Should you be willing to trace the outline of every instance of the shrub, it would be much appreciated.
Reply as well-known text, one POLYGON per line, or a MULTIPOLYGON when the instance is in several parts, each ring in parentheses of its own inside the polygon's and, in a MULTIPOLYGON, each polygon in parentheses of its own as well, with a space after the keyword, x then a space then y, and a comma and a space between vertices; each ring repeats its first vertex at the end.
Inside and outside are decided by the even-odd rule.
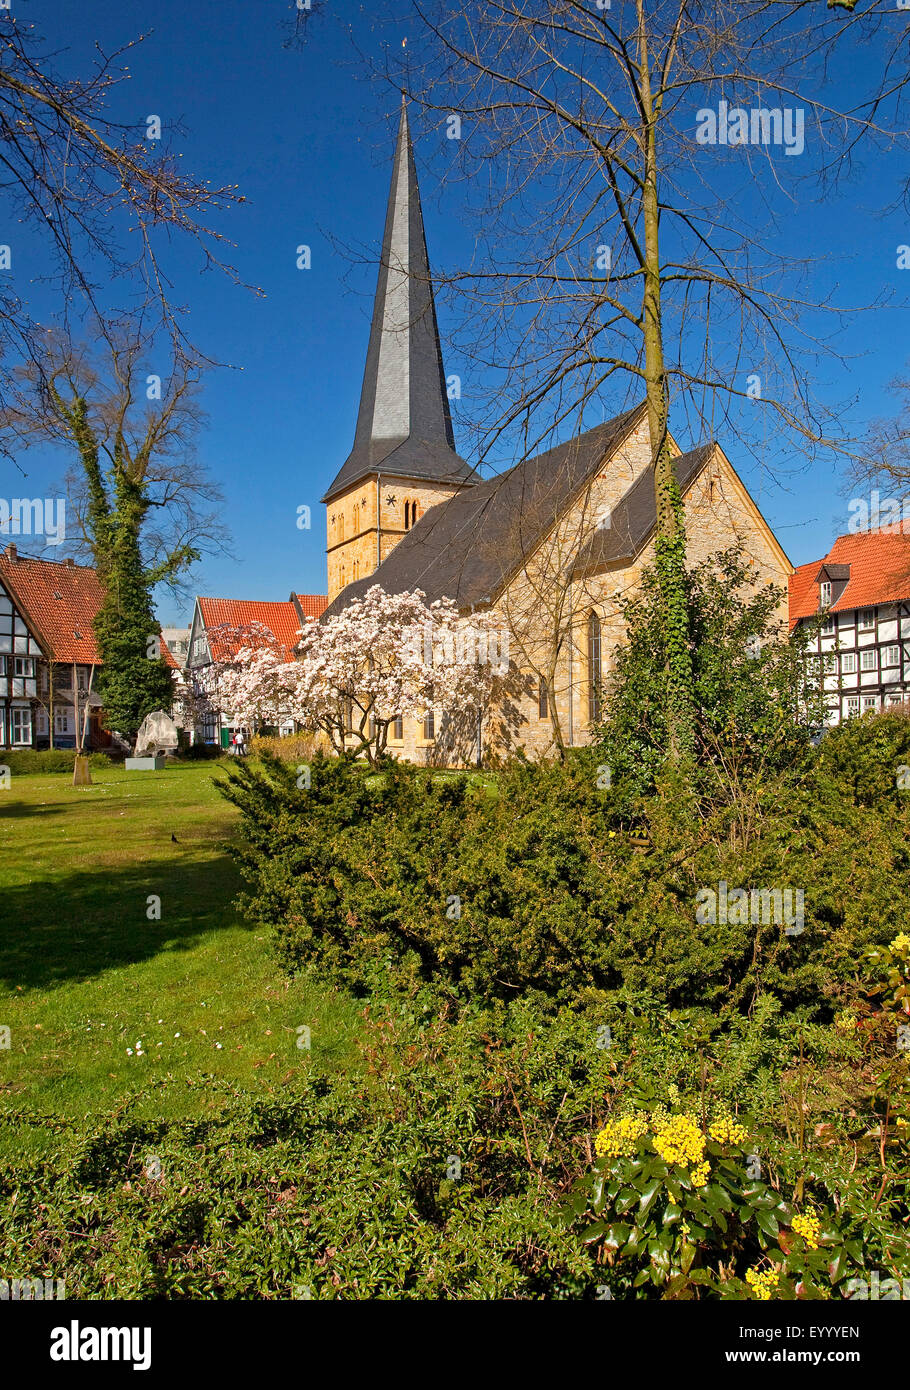
MULTIPOLYGON (((74 769, 75 749, 53 749, 43 750, 23 749, 21 750, 0 750, 0 762, 7 766, 13 774, 40 773, 72 773, 74 769)), ((113 757, 101 752, 94 752, 89 755, 90 768, 105 768, 111 765, 113 757)))
POLYGON ((180 748, 178 756, 181 761, 199 761, 216 760, 226 756, 226 751, 219 744, 209 744, 202 742, 197 742, 180 748))
POLYGON ((651 1288, 664 1298, 693 1298, 702 1290, 727 1298, 825 1298, 863 1270, 862 1241, 846 1241, 832 1212, 818 1213, 809 1200, 790 1201, 761 1177, 762 1163, 747 1129, 723 1109, 710 1118, 678 1102, 673 1106, 629 1107, 602 1128, 595 1139, 596 1159, 592 1174, 579 1185, 572 1206, 573 1213, 595 1218, 582 1234, 582 1242, 605 1256, 609 1282, 618 1297, 635 1297, 635 1290, 651 1288))
MULTIPOLYGON (((822 724, 824 709, 817 674, 807 666, 804 632, 789 638, 781 606, 786 594, 772 585, 756 589, 754 576, 732 549, 688 572, 688 625, 692 644, 697 762, 691 771, 698 791, 711 797, 734 795, 745 777, 788 769, 808 755, 812 731, 822 724)), ((616 651, 604 701, 604 719, 598 735, 603 757, 623 783, 643 794, 654 789, 667 753, 667 631, 656 571, 644 572, 640 591, 624 603, 625 639, 616 651)))
POLYGON ((818 778, 827 780, 855 805, 874 808, 887 812, 910 804, 910 708, 905 705, 892 710, 883 711, 848 720, 826 732, 819 746, 815 761, 818 778))
POLYGON ((389 970, 409 989, 408 980, 432 981, 441 993, 486 1000, 526 997, 551 1004, 610 998, 620 988, 651 995, 673 1007, 710 1007, 725 1015, 746 1010, 764 993, 815 1014, 828 1008, 825 990, 852 975, 862 950, 902 924, 902 885, 910 868, 910 807, 899 805, 885 813, 853 803, 830 776, 803 767, 749 784, 733 802, 687 822, 662 795, 632 799, 622 786, 601 787, 595 749, 564 764, 516 764, 499 775, 497 798, 485 797, 463 775, 438 779, 430 772, 395 763, 375 778, 348 761, 314 757, 307 788, 291 766, 266 757, 263 766, 230 767, 224 791, 242 812, 237 852, 247 887, 242 907, 252 920, 274 925, 283 962, 293 969, 313 961, 354 987, 369 990, 389 970), (725 882, 732 888, 802 891, 805 901, 803 929, 788 934, 782 921, 699 921, 697 894, 725 882))
POLYGON ((330 752, 330 744, 325 735, 320 732, 311 732, 306 731, 289 735, 277 736, 258 734, 253 736, 250 743, 251 752, 260 756, 265 752, 280 760, 297 763, 310 761, 318 752, 326 753, 330 752))

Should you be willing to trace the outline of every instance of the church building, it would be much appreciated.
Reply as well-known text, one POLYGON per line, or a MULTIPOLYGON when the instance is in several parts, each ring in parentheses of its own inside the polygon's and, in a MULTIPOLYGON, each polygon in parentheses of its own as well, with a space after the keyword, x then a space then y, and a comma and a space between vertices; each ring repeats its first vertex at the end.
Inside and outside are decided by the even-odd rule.
MULTIPOLYGON (((389 593, 421 590, 429 601, 448 596, 464 614, 489 611, 502 625, 515 678, 511 694, 477 720, 455 722, 442 708, 396 722, 388 751, 426 765, 462 765, 522 748, 530 755, 586 743, 600 717, 602 693, 623 628, 621 605, 639 586, 642 572, 653 563, 656 520, 648 426, 644 403, 494 477, 481 479, 455 450, 408 117, 403 102, 353 450, 323 497, 327 510, 328 618, 377 583, 389 593)), ((720 445, 712 442, 685 453, 672 444, 684 504, 689 564, 734 547, 749 560, 758 585, 774 581, 785 593, 792 565, 720 445)))

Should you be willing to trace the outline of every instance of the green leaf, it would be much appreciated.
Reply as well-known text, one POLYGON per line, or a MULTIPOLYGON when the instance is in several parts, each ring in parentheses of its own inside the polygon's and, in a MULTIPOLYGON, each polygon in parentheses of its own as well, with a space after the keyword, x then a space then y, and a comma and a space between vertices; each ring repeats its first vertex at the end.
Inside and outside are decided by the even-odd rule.
POLYGON ((756 1211, 756 1221, 759 1228, 763 1233, 773 1239, 777 1238, 779 1231, 779 1224, 773 1213, 763 1210, 756 1211))

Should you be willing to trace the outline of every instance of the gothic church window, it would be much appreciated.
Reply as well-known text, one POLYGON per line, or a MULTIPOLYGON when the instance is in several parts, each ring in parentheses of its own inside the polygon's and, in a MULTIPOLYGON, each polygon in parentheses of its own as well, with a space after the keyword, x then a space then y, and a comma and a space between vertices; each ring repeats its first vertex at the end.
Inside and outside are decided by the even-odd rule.
POLYGON ((588 619, 588 683, 589 723, 593 725, 600 721, 601 709, 600 687, 601 683, 601 659, 602 637, 600 617, 593 611, 588 619))

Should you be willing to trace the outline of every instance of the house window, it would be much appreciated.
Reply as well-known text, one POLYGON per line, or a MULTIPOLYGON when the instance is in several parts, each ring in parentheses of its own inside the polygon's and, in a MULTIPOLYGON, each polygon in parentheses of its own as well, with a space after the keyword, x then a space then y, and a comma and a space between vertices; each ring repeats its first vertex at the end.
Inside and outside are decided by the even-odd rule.
POLYGON ((14 676, 30 678, 34 676, 34 657, 28 657, 16 656, 14 659, 14 676))
POLYGON ((600 617, 595 613, 591 613, 588 623, 588 649, 589 723, 593 725, 600 721, 601 707, 600 689, 601 677, 601 654, 602 638, 600 617))
POLYGON ((846 714, 848 718, 858 715, 860 710, 860 701, 858 696, 852 696, 847 698, 846 702, 846 714))
POLYGON ((423 725, 423 736, 425 741, 433 741, 435 738, 435 713, 432 709, 426 712, 423 725))
POLYGON ((549 718, 549 694, 546 679, 542 676, 539 677, 538 700, 538 715, 539 719, 544 720, 549 718))
POLYGON ((404 525, 406 530, 411 528, 416 523, 417 517, 417 502, 413 500, 405 501, 404 508, 404 525))
POLYGON ((40 736, 48 734, 48 718, 45 710, 39 707, 35 713, 35 724, 36 734, 40 736))
POLYGON ((878 708, 878 699, 874 696, 865 696, 862 703, 864 713, 878 708))
POLYGON ((860 654, 861 660, 861 670, 866 671, 877 670, 877 651, 875 647, 862 649, 860 654))
POLYGON ((832 597, 832 585, 830 581, 822 581, 819 586, 819 602, 822 609, 826 608, 830 605, 832 597))
POLYGON ((860 610, 858 616, 858 626, 859 630, 874 630, 875 624, 875 609, 866 609, 860 610))
POLYGON ((400 714, 394 720, 392 724, 392 738, 397 741, 403 741, 403 718, 400 714))
POLYGON ((73 725, 71 713, 67 710, 62 711, 55 711, 54 720, 54 726, 55 734, 62 735, 73 733, 73 725))
POLYGON ((32 721, 30 708, 12 708, 11 713, 11 744, 16 745, 30 745, 32 741, 32 721))
POLYGON ((884 648, 882 664, 886 667, 899 667, 901 663, 901 649, 899 645, 890 645, 884 648))
POLYGON ((833 635, 836 631, 837 625, 837 618, 832 614, 825 618, 821 625, 821 634, 827 636, 833 635))
POLYGON ((856 654, 851 652, 841 654, 841 675, 856 674, 856 654))

